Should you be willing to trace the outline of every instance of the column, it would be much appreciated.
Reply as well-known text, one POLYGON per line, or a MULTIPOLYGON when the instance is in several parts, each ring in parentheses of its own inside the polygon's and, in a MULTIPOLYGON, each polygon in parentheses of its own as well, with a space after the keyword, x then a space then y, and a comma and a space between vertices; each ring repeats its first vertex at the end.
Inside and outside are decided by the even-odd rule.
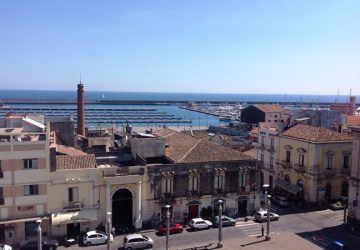
POLYGON ((111 195, 110 188, 110 184, 107 183, 106 186, 106 211, 110 212, 112 211, 111 206, 111 195))
POLYGON ((136 206, 137 210, 136 211, 136 228, 142 228, 142 208, 142 189, 141 185, 142 183, 140 179, 137 183, 136 196, 137 205, 136 206))

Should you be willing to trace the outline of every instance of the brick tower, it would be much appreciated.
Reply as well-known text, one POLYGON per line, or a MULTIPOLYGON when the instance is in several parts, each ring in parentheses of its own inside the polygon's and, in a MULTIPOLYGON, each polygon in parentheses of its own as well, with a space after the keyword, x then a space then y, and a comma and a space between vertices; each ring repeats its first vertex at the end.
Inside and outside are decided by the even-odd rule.
POLYGON ((81 135, 85 136, 85 121, 84 102, 84 85, 80 82, 77 86, 77 133, 81 135))

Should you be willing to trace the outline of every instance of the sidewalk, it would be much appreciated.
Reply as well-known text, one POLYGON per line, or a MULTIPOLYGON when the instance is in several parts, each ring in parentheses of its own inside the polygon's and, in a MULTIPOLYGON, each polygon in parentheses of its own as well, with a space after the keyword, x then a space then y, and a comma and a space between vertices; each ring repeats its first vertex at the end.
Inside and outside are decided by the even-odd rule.
POLYGON ((318 246, 292 233, 283 233, 279 234, 271 234, 271 241, 265 241, 265 238, 260 236, 258 237, 245 237, 223 241, 223 248, 217 248, 217 242, 212 242, 211 246, 208 246, 208 248, 205 248, 206 243, 203 244, 203 247, 197 246, 191 246, 183 248, 176 248, 179 250, 186 250, 197 249, 194 247, 201 247, 197 250, 204 249, 210 249, 233 250, 241 249, 258 250, 290 250, 288 249, 297 250, 310 250, 323 249, 318 246))

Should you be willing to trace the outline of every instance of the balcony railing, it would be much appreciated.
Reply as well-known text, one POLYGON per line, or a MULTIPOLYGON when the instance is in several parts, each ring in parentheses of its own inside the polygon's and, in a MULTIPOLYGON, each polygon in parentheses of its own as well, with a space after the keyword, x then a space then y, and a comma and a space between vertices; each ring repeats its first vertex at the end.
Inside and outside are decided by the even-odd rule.
POLYGON ((283 168, 288 169, 286 168, 291 168, 292 167, 292 163, 285 160, 282 160, 280 164, 283 168))
POLYGON ((105 169, 104 174, 105 177, 115 176, 119 176, 136 175, 144 175, 145 171, 144 167, 116 167, 118 168, 113 168, 105 169))
POLYGON ((304 165, 294 164, 293 165, 293 169, 299 172, 305 172, 305 166, 304 165))
POLYGON ((64 207, 65 210, 79 210, 83 208, 84 206, 82 202, 76 201, 77 202, 73 201, 75 202, 67 202, 64 207))

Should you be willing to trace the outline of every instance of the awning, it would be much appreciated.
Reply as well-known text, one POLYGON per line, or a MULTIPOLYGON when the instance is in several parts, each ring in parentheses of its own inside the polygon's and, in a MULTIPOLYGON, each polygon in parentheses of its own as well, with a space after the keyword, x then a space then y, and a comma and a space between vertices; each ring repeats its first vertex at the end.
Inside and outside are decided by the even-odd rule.
POLYGON ((285 189, 286 186, 289 185, 289 182, 285 181, 286 180, 280 179, 279 178, 275 180, 275 184, 276 186, 280 186, 281 188, 285 189))
POLYGON ((92 221, 96 221, 97 219, 97 209, 86 209, 84 210, 77 211, 71 212, 65 212, 53 213, 51 216, 51 224, 53 225, 57 225, 75 223, 87 222, 92 221))
POLYGON ((296 195, 298 193, 302 190, 302 188, 294 184, 289 184, 285 187, 285 191, 286 189, 287 191, 296 195))
POLYGON ((47 220, 50 218, 46 217, 33 217, 29 218, 15 219, 10 220, 0 221, 0 224, 12 224, 16 223, 25 222, 41 220, 47 220))

